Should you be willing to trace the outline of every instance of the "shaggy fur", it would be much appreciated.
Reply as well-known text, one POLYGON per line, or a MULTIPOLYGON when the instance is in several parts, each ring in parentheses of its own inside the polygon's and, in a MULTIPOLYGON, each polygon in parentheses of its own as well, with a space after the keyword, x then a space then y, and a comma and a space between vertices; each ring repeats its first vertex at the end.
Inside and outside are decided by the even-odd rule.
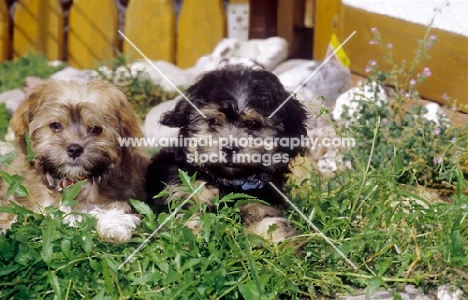
MULTIPOLYGON (((127 243, 140 220, 132 211, 128 199, 145 199, 144 185, 146 169, 149 163, 149 157, 143 150, 133 147, 120 147, 118 138, 127 137, 142 137, 138 118, 123 93, 116 87, 103 81, 97 81, 84 83, 49 80, 37 87, 15 113, 10 124, 14 131, 19 149, 17 156, 6 172, 16 173, 24 177, 23 183, 29 190, 32 197, 21 197, 13 195, 5 200, 6 183, 1 183, 0 205, 8 205, 11 200, 35 212, 42 212, 45 206, 56 206, 67 212, 73 211, 90 213, 98 218, 97 231, 102 240, 114 243, 127 243), (82 180, 86 180, 77 197, 77 203, 73 208, 61 206, 62 192, 63 188, 82 180), (26 163, 26 148, 25 137, 28 131, 35 156, 31 162, 26 163)), ((0 213, 0 225, 3 229, 8 228, 15 216, 0 213)), ((72 223, 76 217, 71 215, 66 219, 72 223)))
MULTIPOLYGON (((270 119, 269 115, 274 111, 291 95, 284 90, 277 77, 270 72, 250 69, 223 69, 207 73, 196 83, 187 90, 187 95, 191 102, 207 117, 205 118, 186 100, 179 101, 174 109, 162 116, 161 124, 172 127, 180 128, 179 137, 205 139, 209 136, 212 141, 211 145, 189 144, 163 149, 153 158, 147 174, 147 192, 150 197, 165 189, 169 190, 169 196, 163 199, 163 203, 176 199, 185 199, 188 195, 180 190, 180 183, 178 179, 178 169, 186 171, 191 175, 196 174, 197 180, 206 182, 205 190, 195 200, 210 204, 216 195, 223 196, 230 193, 247 193, 269 203, 270 205, 251 203, 240 207, 243 222, 247 225, 248 229, 273 241, 277 241, 295 234, 290 224, 282 216, 285 207, 283 198, 270 186, 269 181, 281 188, 285 182, 285 176, 289 171, 289 161, 303 150, 299 147, 290 147, 278 145, 271 147, 257 147, 250 145, 246 146, 234 143, 221 147, 221 139, 231 137, 239 139, 243 138, 247 139, 288 138, 306 136, 306 109, 293 97, 270 119), (202 159, 196 160, 197 155, 202 155, 220 158, 225 157, 224 161, 207 161, 202 159), (268 227, 273 224, 277 224, 279 228, 272 236, 267 233, 268 227), (245 155, 254 159, 242 161, 235 155, 245 155), (268 158, 274 158, 269 165, 268 158)), ((161 204, 151 199, 151 204, 161 204)))

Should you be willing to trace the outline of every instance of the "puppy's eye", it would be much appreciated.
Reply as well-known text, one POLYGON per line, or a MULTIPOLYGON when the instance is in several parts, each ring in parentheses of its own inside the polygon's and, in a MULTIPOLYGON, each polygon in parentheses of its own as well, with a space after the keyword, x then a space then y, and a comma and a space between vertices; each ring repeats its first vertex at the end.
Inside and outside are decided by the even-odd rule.
POLYGON ((262 123, 258 121, 254 120, 253 120, 248 123, 248 128, 251 129, 260 129, 262 127, 262 123))
POLYGON ((54 122, 49 125, 49 126, 52 131, 57 132, 61 131, 63 128, 61 124, 57 122, 54 122))
POLYGON ((88 134, 96 135, 100 135, 101 134, 103 130, 102 127, 98 126, 91 126, 93 127, 88 127, 88 134))
POLYGON ((208 124, 211 126, 215 126, 219 125, 219 121, 218 118, 212 118, 208 119, 208 124))

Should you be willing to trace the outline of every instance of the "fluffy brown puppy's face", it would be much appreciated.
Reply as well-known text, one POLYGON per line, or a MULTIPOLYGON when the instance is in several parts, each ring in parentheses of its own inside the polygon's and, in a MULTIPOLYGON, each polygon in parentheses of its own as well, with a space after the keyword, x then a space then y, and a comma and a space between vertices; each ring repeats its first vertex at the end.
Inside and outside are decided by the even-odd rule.
POLYGON ((119 163, 120 151, 118 137, 138 137, 142 136, 138 120, 124 94, 117 87, 102 81, 97 81, 84 83, 49 80, 37 87, 26 101, 22 103, 11 120, 11 126, 14 130, 17 142, 26 153, 25 134, 29 132, 32 148, 35 153, 35 162, 44 174, 59 180, 65 179, 75 181, 87 178, 99 178, 110 168, 119 163))
POLYGON ((291 147, 291 138, 299 139, 306 136, 306 130, 304 125, 306 118, 306 112, 302 105, 294 98, 289 99, 270 119, 269 116, 291 95, 286 92, 276 76, 269 72, 249 69, 225 69, 207 73, 196 83, 187 90, 187 96, 195 106, 182 99, 176 106, 174 110, 164 115, 161 121, 163 125, 180 128, 180 133, 185 139, 184 150, 187 156, 187 162, 208 173, 218 178, 231 180, 247 178, 251 176, 257 176, 268 181, 270 175, 275 172, 283 173, 287 171, 289 160, 298 154, 301 150, 300 146, 291 147), (198 143, 191 143, 192 139, 198 143))

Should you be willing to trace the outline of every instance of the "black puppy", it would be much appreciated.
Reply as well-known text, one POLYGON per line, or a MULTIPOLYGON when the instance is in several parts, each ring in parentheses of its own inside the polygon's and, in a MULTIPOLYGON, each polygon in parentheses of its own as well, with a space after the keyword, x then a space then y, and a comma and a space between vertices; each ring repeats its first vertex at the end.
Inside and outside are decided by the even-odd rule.
MULTIPOLYGON (((164 189, 169 190, 169 196, 162 200, 165 203, 174 199, 184 200, 188 195, 180 190, 180 182, 178 178, 178 168, 192 175, 196 172, 197 181, 207 182, 203 191, 195 200, 210 204, 216 195, 223 196, 229 193, 247 193, 271 204, 250 203, 239 206, 243 221, 251 232, 261 235, 272 241, 278 241, 294 235, 295 231, 287 220, 282 216, 285 205, 282 196, 271 187, 270 182, 281 189, 286 180, 285 176, 289 171, 289 161, 302 151, 299 141, 303 142, 307 135, 305 124, 307 116, 305 108, 293 97, 286 101, 291 95, 284 88, 276 76, 269 72, 260 70, 234 68, 217 70, 204 74, 197 83, 189 87, 186 94, 192 104, 183 99, 178 102, 173 110, 162 115, 161 124, 171 127, 180 128, 177 147, 165 148, 154 156, 147 173, 147 191, 150 198, 164 189), (275 224, 279 227, 271 234, 268 233, 269 226, 275 224)), ((196 231, 196 217, 189 226, 196 231)))

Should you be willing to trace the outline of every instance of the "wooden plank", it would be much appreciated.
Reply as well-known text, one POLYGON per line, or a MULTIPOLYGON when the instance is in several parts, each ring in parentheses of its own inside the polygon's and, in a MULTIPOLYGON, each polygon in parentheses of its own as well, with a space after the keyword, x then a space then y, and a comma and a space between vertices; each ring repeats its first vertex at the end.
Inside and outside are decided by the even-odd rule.
POLYGON ((290 56, 293 52, 294 34, 296 12, 296 8, 297 0, 278 0, 277 19, 277 28, 278 36, 284 38, 288 43, 288 52, 290 56))
POLYGON ((269 37, 276 36, 278 35, 277 23, 278 11, 277 12, 278 4, 278 0, 251 0, 250 3, 249 35, 249 39, 265 39, 269 37))
POLYGON ((63 13, 60 5, 59 0, 19 0, 15 8, 14 14, 13 37, 14 35, 13 48, 13 55, 15 58, 24 56, 28 53, 42 53, 50 60, 63 60, 63 54, 64 31, 63 24, 63 13))
MULTIPOLYGON (((149 58, 155 60, 163 60, 175 62, 175 15, 173 9, 171 0, 139 0, 137 1, 130 1, 125 17, 125 25, 124 34, 149 58)), ((131 60, 143 57, 124 39, 123 47, 123 51, 131 60)))
MULTIPOLYGON (((427 27, 383 15, 371 13, 351 7, 343 6, 343 11, 340 34, 342 40, 348 36, 352 31, 356 30, 356 34, 344 47, 351 61, 351 70, 359 74, 366 75, 364 70, 371 59, 375 59, 383 70, 390 70, 391 66, 384 62, 383 56, 386 50, 376 45, 370 45, 369 41, 374 37, 370 30, 374 27, 378 28, 384 41, 394 44, 392 51, 395 62, 401 63, 404 59, 409 64, 412 60, 419 40, 423 38, 427 27)), ((432 29, 431 33, 437 37, 437 42, 429 51, 430 59, 421 63, 420 67, 416 69, 417 73, 421 73, 424 67, 429 67, 432 74, 425 83, 420 84, 417 88, 422 97, 442 103, 448 102, 441 96, 445 93, 454 99, 458 99, 460 105, 459 109, 468 113, 468 98, 465 93, 468 85, 468 37, 462 36, 438 29, 432 29)))
POLYGON ((10 43, 9 30, 9 18, 8 9, 5 1, 0 1, 0 62, 2 62, 8 60, 9 56, 10 43))
POLYGON ((317 60, 321 60, 325 59, 325 56, 330 39, 332 34, 337 32, 340 24, 341 2, 340 0, 315 0, 315 4, 314 13, 315 15, 314 20, 313 53, 313 59, 317 60))
POLYGON ((99 63, 110 59, 115 56, 115 51, 117 40, 118 21, 117 10, 115 0, 101 0, 97 1, 79 0, 75 0, 70 10, 69 19, 68 54, 68 62, 70 66, 82 69, 96 67, 99 63))
POLYGON ((226 19, 222 0, 185 0, 182 7, 179 17, 179 22, 177 42, 177 57, 176 61, 178 66, 184 68, 193 66, 197 59, 202 56, 211 53, 219 41, 226 36, 226 19))

